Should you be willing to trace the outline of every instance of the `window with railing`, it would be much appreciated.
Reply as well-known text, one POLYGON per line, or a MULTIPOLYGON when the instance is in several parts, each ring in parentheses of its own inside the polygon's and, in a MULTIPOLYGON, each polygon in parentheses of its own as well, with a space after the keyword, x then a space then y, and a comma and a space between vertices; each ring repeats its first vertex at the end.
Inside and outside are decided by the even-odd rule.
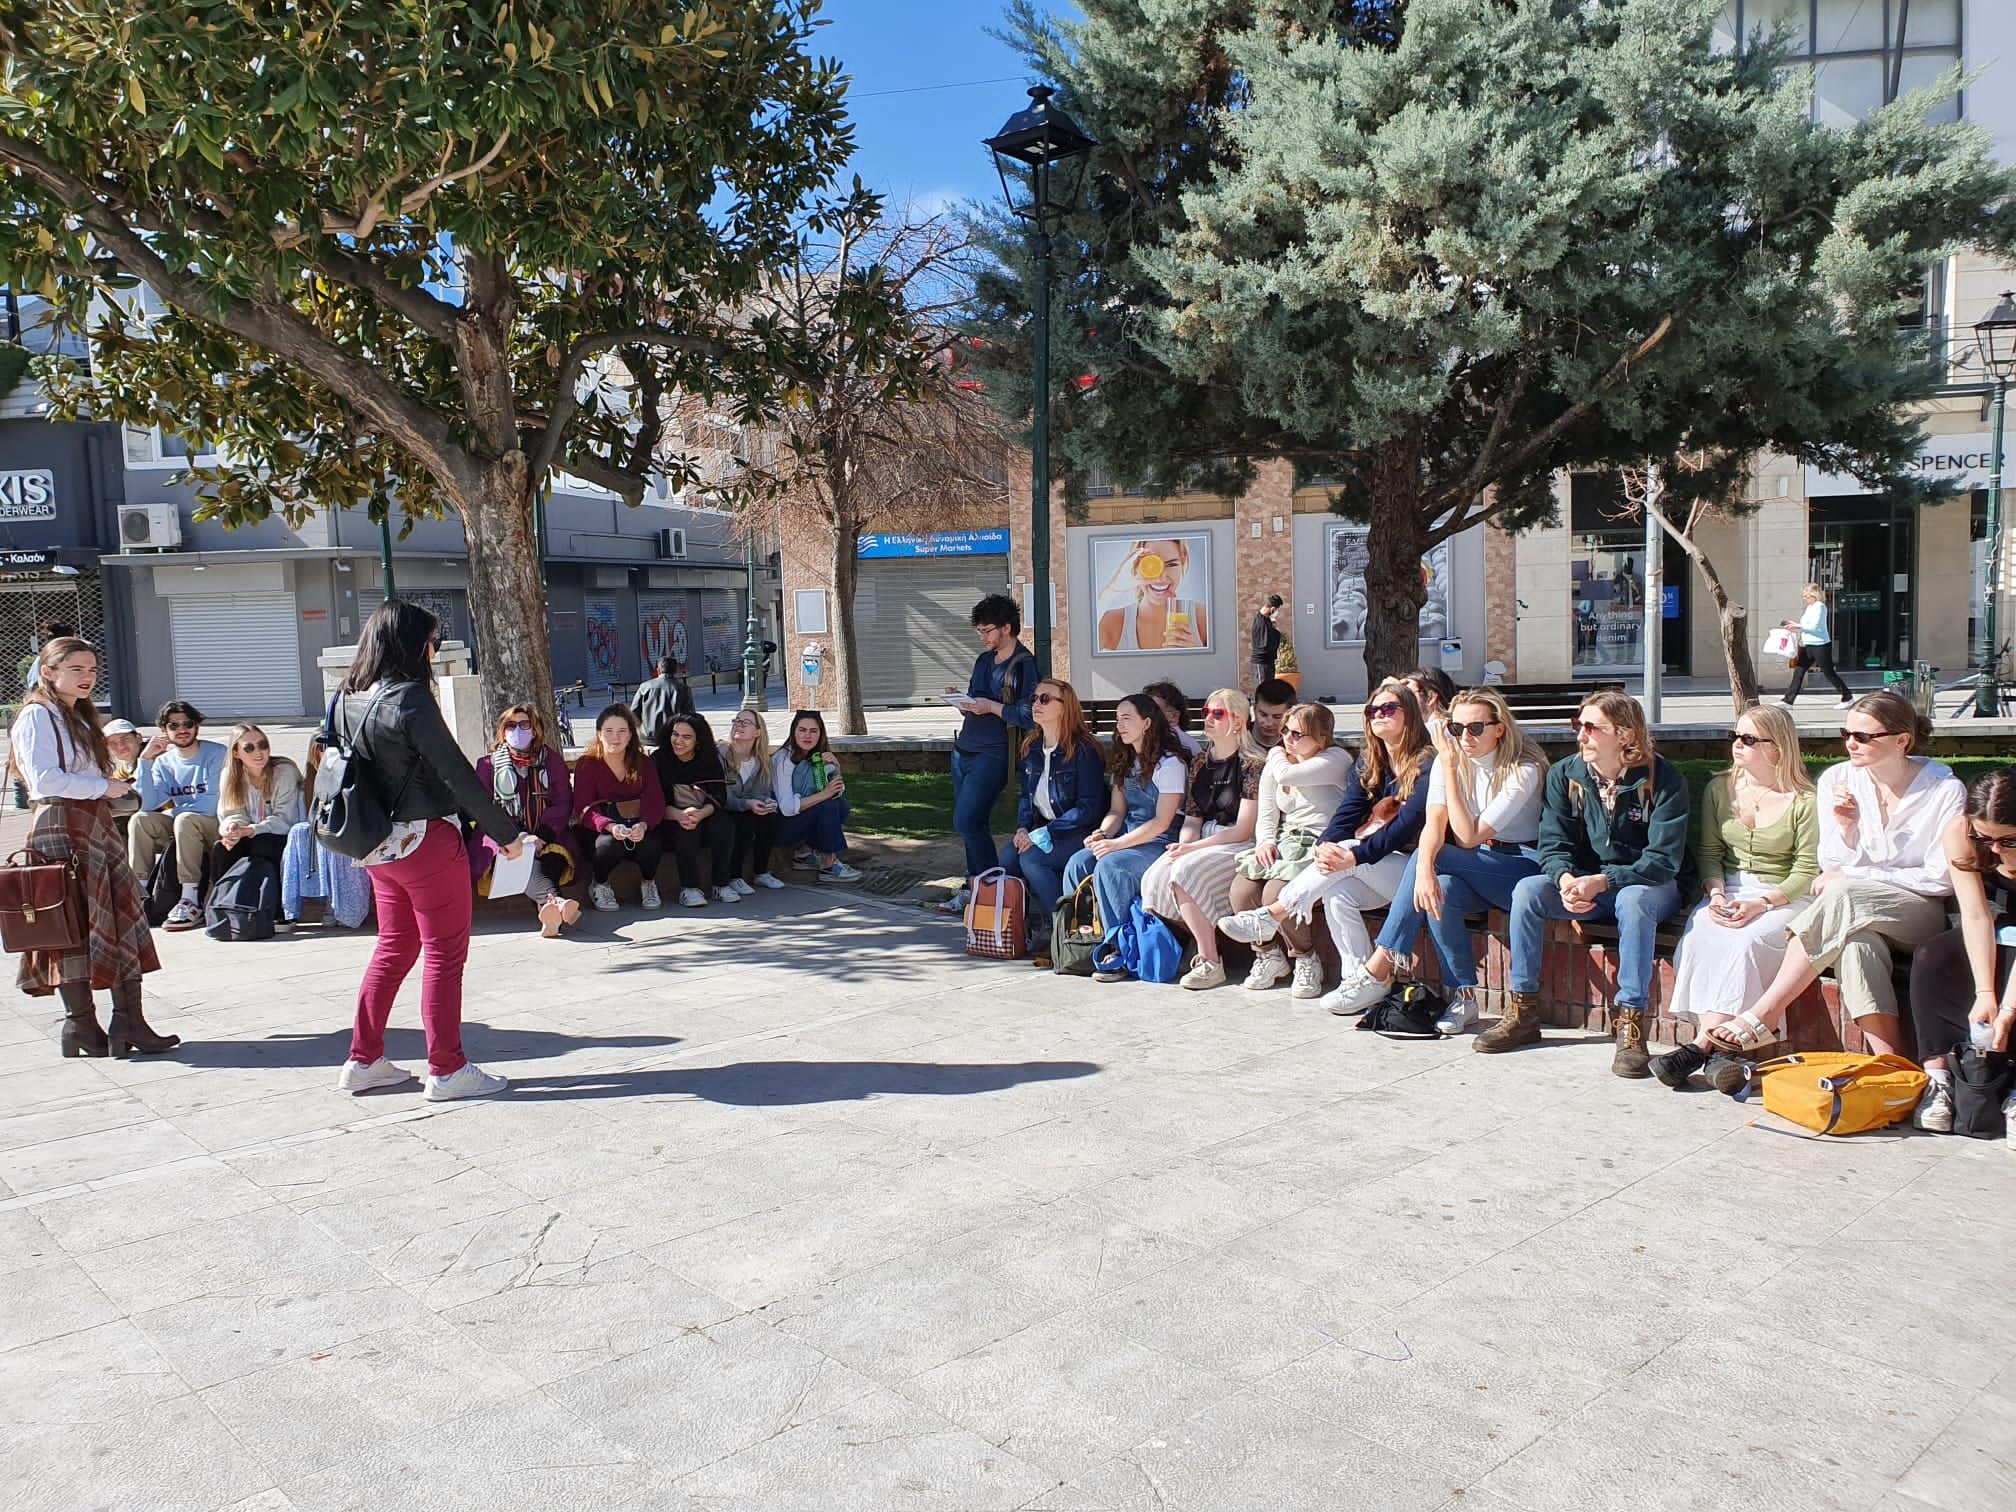
MULTIPOLYGON (((1850 127, 1881 105, 1929 84, 1960 62, 1962 51, 1961 0, 1753 0, 1730 0, 1716 33, 1719 46, 1741 46, 1755 35, 1781 33, 1789 49, 1792 64, 1814 69, 1813 120, 1834 127, 1850 127)), ((1957 120, 1963 113, 1963 99, 1958 95, 1934 111, 1934 120, 1957 120)))

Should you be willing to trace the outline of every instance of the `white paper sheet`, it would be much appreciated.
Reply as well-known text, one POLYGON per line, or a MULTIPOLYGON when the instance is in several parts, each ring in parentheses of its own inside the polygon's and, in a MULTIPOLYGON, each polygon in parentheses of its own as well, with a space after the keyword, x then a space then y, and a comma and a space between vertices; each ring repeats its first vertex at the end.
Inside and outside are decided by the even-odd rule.
POLYGON ((535 843, 525 843, 515 861, 501 852, 493 863, 490 881, 489 897, 499 899, 521 895, 530 881, 535 861, 535 843))

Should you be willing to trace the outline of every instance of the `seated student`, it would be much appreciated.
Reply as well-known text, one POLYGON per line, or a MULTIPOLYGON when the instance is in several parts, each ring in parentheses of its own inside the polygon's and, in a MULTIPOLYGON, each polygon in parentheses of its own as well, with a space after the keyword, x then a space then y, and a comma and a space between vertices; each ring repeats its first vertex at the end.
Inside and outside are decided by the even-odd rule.
POLYGON ((1237 874, 1237 860, 1253 839, 1257 823, 1259 782, 1265 758, 1249 729, 1250 705, 1237 689, 1218 689, 1206 697, 1203 715, 1207 746, 1188 763, 1178 839, 1150 867, 1142 879, 1142 899, 1148 910, 1187 928, 1198 949, 1196 963, 1178 981, 1188 990, 1207 990, 1226 982, 1214 921, 1230 911, 1230 891, 1237 874))
POLYGON ((1918 1049, 1930 1081, 1914 1117, 1917 1128, 1950 1134, 1955 1122, 1951 1054, 1970 1043, 1978 1050, 2009 1052, 2016 1027, 2016 945, 2002 943, 2001 933, 2016 921, 2016 768, 2005 767, 1983 774, 1969 787, 1964 814, 1946 822, 1942 839, 1962 923, 1923 946, 1913 956, 1909 997, 1918 1049))
MULTIPOLYGON (((301 770, 289 759, 272 755, 269 737, 258 726, 247 723, 234 728, 220 785, 219 808, 219 838, 209 857, 209 875, 215 883, 237 859, 249 855, 272 862, 277 873, 284 858, 287 837, 293 826, 305 819, 305 801, 301 770)), ((273 921, 277 931, 292 928, 292 921, 284 916, 273 921)))
POLYGON ((1715 1049, 1714 1030, 1755 1001, 1778 971, 1789 942, 1788 927, 1805 907, 1818 870, 1819 826, 1813 782, 1805 771, 1795 722, 1783 708, 1754 706, 1740 715, 1732 742, 1732 766, 1712 780, 1704 793, 1695 853, 1705 895, 1690 917, 1678 952, 1671 1012, 1698 1025, 1697 1038, 1653 1059, 1650 1069, 1663 1084, 1681 1090, 1697 1070, 1719 1091, 1735 1091, 1744 1078, 1743 1062, 1715 1049))
POLYGON ((639 870, 642 907, 655 910, 663 904, 655 879, 663 857, 660 827, 664 818, 664 800, 655 769, 645 756, 634 716, 626 704, 610 704, 597 717, 595 737, 577 760, 573 778, 575 826, 587 843, 592 879, 589 896, 597 911, 613 911, 618 905, 610 880, 621 866, 634 863, 639 870))
POLYGON ((1284 723, 1289 710, 1297 701, 1295 687, 1284 678, 1276 676, 1259 683, 1252 698, 1254 740, 1265 753, 1280 748, 1284 723))
POLYGON ((1171 681, 1162 681, 1146 686, 1142 691, 1155 701, 1162 713, 1169 728, 1173 743, 1169 748, 1171 754, 1178 754, 1185 763, 1202 749, 1197 740, 1184 729, 1188 711, 1187 696, 1171 681))
MULTIPOLYGON (((1313 865, 1294 878, 1272 903, 1220 921, 1220 929, 1231 939, 1260 945, 1284 933, 1295 955, 1314 954, 1310 926, 1319 903, 1337 949, 1346 987, 1357 979, 1373 949, 1361 910, 1391 902, 1423 829, 1434 750, 1413 694, 1403 682, 1390 678, 1371 693, 1363 710, 1367 735, 1363 755, 1349 771, 1344 794, 1317 844, 1313 865)), ((1321 1005, 1340 1015, 1355 1012, 1341 988, 1324 998, 1321 1005)))
POLYGON ((781 818, 771 773, 771 754, 763 721, 753 710, 741 710, 733 717, 729 739, 720 746, 731 840, 726 883, 740 898, 752 895, 756 888, 781 889, 786 885, 769 871, 781 818), (743 878, 750 866, 755 868, 753 883, 743 878))
MULTIPOLYGON (((114 719, 103 727, 112 762, 111 774, 112 780, 131 784, 137 782, 139 754, 144 743, 135 725, 126 719, 114 719)), ((137 792, 129 792, 108 803, 108 811, 123 840, 131 817, 140 810, 140 802, 137 792)))
POLYGON ((1947 900, 1954 892, 1941 832, 1966 806, 1966 790, 1945 764, 1914 754, 1931 736, 1931 723, 1902 695, 1885 690, 1862 696, 1844 716, 1842 731, 1849 759, 1822 772, 1817 787, 1820 874, 1809 889, 1814 901, 1790 925, 1790 938, 1778 972, 1747 1009, 1711 1031, 1711 1042, 1719 1049, 1747 1055, 1776 1038, 1785 1010, 1822 971, 1832 967, 1842 1003, 1876 1053, 1902 1053, 1903 1034, 1892 978, 1893 949, 1915 951, 1946 930, 1947 900))
MULTIPOLYGON (((304 819, 290 827, 282 860, 282 890, 283 918, 291 925, 302 920, 305 899, 323 899, 326 916, 347 928, 358 928, 370 914, 374 899, 367 871, 352 859, 317 844, 312 821, 304 819)), ((311 799, 325 744, 322 731, 311 734, 303 790, 311 799)))
MULTIPOLYGON (((1146 693, 1123 696, 1116 709, 1108 812, 1065 867, 1061 890, 1072 893, 1088 876, 1092 878, 1100 923, 1109 932, 1127 921, 1143 875, 1173 840, 1187 772, 1182 760, 1174 753, 1173 737, 1158 702, 1146 693)), ((1126 972, 1115 969, 1095 973, 1094 981, 1124 981, 1126 972)))
MULTIPOLYGON (((1254 847, 1237 857, 1238 878, 1230 886, 1228 912, 1241 915, 1274 903, 1288 884, 1315 863, 1315 849, 1348 784, 1353 758, 1334 743, 1334 716, 1322 703, 1301 703, 1289 709, 1283 722, 1280 745, 1262 769, 1254 847)), ((1244 986, 1249 992, 1269 989, 1291 973, 1290 957, 1282 947, 1293 942, 1291 930, 1258 945, 1244 986)), ((1305 1000, 1322 996, 1322 964, 1305 932, 1299 935, 1306 948, 1294 958, 1292 996, 1305 1000)))
POLYGON ((709 728, 699 714, 676 714, 667 723, 665 741, 652 758, 667 805, 663 836, 674 856, 681 889, 679 902, 685 907, 705 907, 709 896, 701 885, 700 861, 703 851, 707 858, 707 880, 713 885, 715 902, 736 903, 742 895, 728 883, 732 829, 727 817, 725 777, 719 751, 709 728))
MULTIPOLYGON (((521 834, 535 836, 540 845, 523 893, 535 902, 542 936, 554 939, 581 917, 580 902, 562 896, 560 889, 573 882, 583 862, 571 825, 574 809, 572 785, 563 753, 547 742, 545 721, 536 709, 522 704, 505 708, 498 718, 491 751, 476 761, 476 776, 502 810, 513 818, 521 834)), ((490 898, 489 881, 502 848, 481 829, 471 829, 466 843, 477 894, 490 898)))
POLYGON ((1359 979, 1338 988, 1344 1004, 1363 1012, 1390 990, 1398 960, 1412 956, 1424 924, 1433 943, 1449 1005, 1436 1024, 1444 1034, 1457 1035, 1477 1020, 1475 956, 1465 916, 1488 908, 1509 909, 1517 883, 1540 872, 1536 848, 1547 761, 1495 689, 1481 688, 1458 693, 1435 740, 1436 761, 1429 780, 1423 836, 1400 881, 1377 946, 1359 979))
POLYGON ((1052 678, 1039 680, 1030 696, 1034 728, 1023 742, 1019 760, 1020 793, 1015 834, 1000 850, 999 866, 1024 881, 1027 897, 1027 923, 1037 958, 1048 957, 1048 926, 1061 896, 1063 871, 1082 849, 1088 832, 1105 814, 1110 802, 1105 753, 1092 733, 1075 690, 1068 682, 1052 678))
POLYGON ((813 851, 815 873, 821 882, 844 883, 860 880, 860 872, 840 859, 845 847, 844 822, 851 809, 844 796, 845 782, 830 748, 822 715, 814 709, 795 712, 788 741, 772 760, 772 780, 781 816, 776 844, 791 847, 807 842, 813 851))
POLYGON ((1446 721, 1457 691, 1452 677, 1440 668, 1423 666, 1405 674, 1402 679, 1420 702, 1424 723, 1433 734, 1439 735, 1441 727, 1446 721))
POLYGON ((1539 989, 1548 921, 1570 919, 1615 922, 1619 940, 1612 1072, 1637 1079, 1650 1075, 1642 1025, 1649 1002, 1658 924, 1675 913, 1694 882, 1694 863, 1687 841, 1690 801, 1684 777, 1656 752, 1640 706, 1630 696, 1613 690, 1585 698, 1576 716, 1577 753, 1554 764, 1546 778, 1538 844, 1542 873, 1515 886, 1509 927, 1510 963, 1506 1012, 1472 1044, 1483 1053, 1506 1052, 1541 1040, 1539 989))
POLYGON ((163 848, 173 843, 181 895, 163 925, 170 931, 195 929, 204 923, 198 895, 204 863, 219 834, 218 816, 219 788, 228 753, 222 744, 200 740, 201 713, 187 700, 173 699, 162 705, 157 717, 159 732, 141 749, 137 789, 141 811, 131 816, 127 832, 129 863, 144 887, 163 848))

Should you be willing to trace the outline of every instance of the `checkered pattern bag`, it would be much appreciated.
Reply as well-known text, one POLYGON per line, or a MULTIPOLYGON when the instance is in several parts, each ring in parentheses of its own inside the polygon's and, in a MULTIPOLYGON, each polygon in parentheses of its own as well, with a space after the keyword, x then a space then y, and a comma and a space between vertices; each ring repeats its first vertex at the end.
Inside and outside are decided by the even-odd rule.
POLYGON ((974 877, 964 917, 967 955, 986 959, 1013 960, 1021 958, 1025 952, 1026 889, 1021 878, 1009 876, 1002 868, 993 868, 974 877))

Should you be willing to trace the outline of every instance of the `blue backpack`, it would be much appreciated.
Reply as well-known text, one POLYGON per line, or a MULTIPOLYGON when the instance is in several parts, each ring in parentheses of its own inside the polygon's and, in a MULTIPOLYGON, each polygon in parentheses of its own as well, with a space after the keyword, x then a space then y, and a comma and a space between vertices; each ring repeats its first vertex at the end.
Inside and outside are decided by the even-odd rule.
POLYGON ((1137 897, 1131 904, 1128 918, 1109 932, 1093 956, 1094 970, 1122 969, 1139 980, 1159 984, 1175 983, 1181 973, 1183 952, 1180 942, 1164 920, 1146 910, 1137 897))

